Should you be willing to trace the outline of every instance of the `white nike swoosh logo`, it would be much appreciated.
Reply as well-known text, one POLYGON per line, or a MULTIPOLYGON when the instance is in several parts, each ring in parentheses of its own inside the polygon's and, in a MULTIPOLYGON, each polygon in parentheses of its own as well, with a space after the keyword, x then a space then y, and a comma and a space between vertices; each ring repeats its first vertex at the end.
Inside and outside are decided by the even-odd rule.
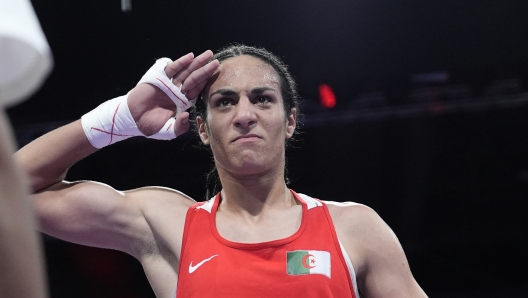
POLYGON ((198 268, 206 262, 219 255, 214 255, 210 257, 206 259, 205 259, 194 266, 192 264, 192 260, 189 266, 189 274, 191 274, 198 268))

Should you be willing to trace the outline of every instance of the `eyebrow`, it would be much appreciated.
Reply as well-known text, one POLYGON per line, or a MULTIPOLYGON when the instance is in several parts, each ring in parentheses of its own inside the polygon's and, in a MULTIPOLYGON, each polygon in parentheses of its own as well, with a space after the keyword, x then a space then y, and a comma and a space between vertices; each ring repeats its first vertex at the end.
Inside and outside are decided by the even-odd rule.
MULTIPOLYGON (((220 95, 227 96, 234 95, 237 93, 231 89, 225 88, 221 88, 210 94, 209 97, 211 97, 217 94, 222 94, 220 95)), ((268 87, 259 87, 252 89, 250 93, 254 95, 258 95, 262 94, 266 91, 278 91, 274 88, 268 87)))

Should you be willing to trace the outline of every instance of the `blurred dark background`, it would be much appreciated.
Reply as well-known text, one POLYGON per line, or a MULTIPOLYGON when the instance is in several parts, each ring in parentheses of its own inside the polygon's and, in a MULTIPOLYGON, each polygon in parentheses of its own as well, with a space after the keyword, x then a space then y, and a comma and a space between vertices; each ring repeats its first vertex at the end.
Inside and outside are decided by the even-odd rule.
MULTIPOLYGON (((103 101, 129 92, 157 57, 175 58, 192 51, 197 54, 207 49, 216 50, 235 42, 264 47, 284 58, 299 83, 305 117, 298 140, 288 152, 291 186, 294 190, 327 200, 359 202, 373 207, 397 234, 405 250, 415 277, 430 297, 528 297, 528 202, 528 20, 528 2, 524 0, 424 1, 339 0, 314 1, 131 0, 132 11, 122 12, 120 0, 65 1, 32 0, 33 4, 54 55, 55 67, 47 82, 30 100, 8 111, 21 146, 49 130, 76 119, 103 101), (322 84, 330 86, 337 100, 331 109, 319 91, 322 84)), ((200 148, 196 137, 190 132, 170 142, 130 139, 99 151, 71 168, 68 179, 95 179, 121 189, 158 185, 176 188, 201 201, 205 196, 205 172, 213 165, 209 153, 200 148)), ((44 237, 51 297, 154 297, 140 265, 133 258, 118 252, 79 246, 44 237)))

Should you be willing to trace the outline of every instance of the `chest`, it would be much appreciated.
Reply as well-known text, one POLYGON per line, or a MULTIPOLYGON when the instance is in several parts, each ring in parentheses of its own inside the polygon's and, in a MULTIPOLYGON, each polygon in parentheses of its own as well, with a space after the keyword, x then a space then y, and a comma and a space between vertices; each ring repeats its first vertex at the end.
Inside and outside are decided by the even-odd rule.
POLYGON ((352 297, 349 279, 345 268, 341 265, 338 253, 334 251, 314 250, 303 250, 298 247, 292 247, 284 250, 273 248, 264 248, 257 250, 241 250, 219 249, 210 252, 203 258, 196 256, 187 264, 187 260, 183 261, 179 277, 177 297, 319 297, 352 297), (311 292, 306 293, 309 287, 311 292))
POLYGON ((300 205, 269 213, 254 221, 245 220, 228 215, 217 211, 215 220, 216 228, 220 236, 230 241, 242 243, 258 243, 271 241, 286 238, 296 233, 300 228, 302 220, 302 207, 300 205))
MULTIPOLYGON (((277 222, 272 234, 268 234, 264 237, 255 237, 247 236, 247 231, 239 228, 242 232, 222 234, 221 229, 216 229, 216 221, 206 214, 197 212, 195 219, 186 222, 186 231, 184 236, 178 282, 178 297, 315 297, 353 297, 351 279, 332 226, 323 214, 315 217, 288 221, 286 226, 294 226, 286 232, 280 232, 282 225, 277 222), (236 239, 265 240, 258 242, 254 241, 236 242, 236 239), (282 238, 272 237, 286 235, 282 238), (266 241, 267 236, 272 238, 266 241), (227 235, 232 238, 223 237, 227 235)), ((230 227, 226 224, 224 228, 230 227)))

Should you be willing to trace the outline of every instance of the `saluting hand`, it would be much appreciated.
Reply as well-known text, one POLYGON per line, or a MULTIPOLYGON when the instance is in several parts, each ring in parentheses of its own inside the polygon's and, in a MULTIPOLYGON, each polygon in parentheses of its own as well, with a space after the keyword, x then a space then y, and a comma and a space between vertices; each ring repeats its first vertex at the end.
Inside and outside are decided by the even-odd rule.
MULTIPOLYGON (((174 117, 176 113, 176 105, 162 90, 150 84, 145 83, 141 83, 134 88, 129 95, 128 100, 129 109, 140 131, 147 136, 155 133, 160 130, 170 117, 174 117)), ((219 65, 217 60, 207 63, 211 59, 213 55, 212 51, 208 50, 196 57, 192 53, 185 55, 178 59, 168 64, 165 69, 165 73, 168 78, 172 78, 173 85, 182 86, 181 91, 190 100, 196 98, 204 88, 207 82, 219 65)), ((174 127, 176 135, 181 135, 189 129, 189 112, 183 112, 176 116, 176 120, 174 127)))

